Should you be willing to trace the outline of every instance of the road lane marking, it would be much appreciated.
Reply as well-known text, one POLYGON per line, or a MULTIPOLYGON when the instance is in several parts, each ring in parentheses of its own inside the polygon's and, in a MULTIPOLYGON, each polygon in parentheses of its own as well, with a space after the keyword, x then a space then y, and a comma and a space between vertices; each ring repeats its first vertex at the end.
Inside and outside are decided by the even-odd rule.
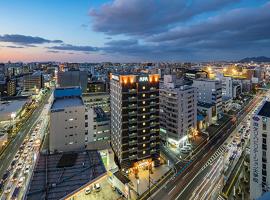
POLYGON ((170 194, 176 187, 175 185, 168 193, 170 196, 170 194))

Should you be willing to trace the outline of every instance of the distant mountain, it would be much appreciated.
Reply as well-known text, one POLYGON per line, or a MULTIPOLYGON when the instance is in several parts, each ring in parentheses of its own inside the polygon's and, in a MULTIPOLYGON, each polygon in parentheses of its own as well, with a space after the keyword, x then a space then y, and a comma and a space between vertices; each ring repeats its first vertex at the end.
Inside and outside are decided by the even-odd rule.
POLYGON ((252 62, 250 61, 257 62, 270 62, 270 58, 264 56, 261 56, 257 57, 248 57, 241 60, 238 62, 252 62))

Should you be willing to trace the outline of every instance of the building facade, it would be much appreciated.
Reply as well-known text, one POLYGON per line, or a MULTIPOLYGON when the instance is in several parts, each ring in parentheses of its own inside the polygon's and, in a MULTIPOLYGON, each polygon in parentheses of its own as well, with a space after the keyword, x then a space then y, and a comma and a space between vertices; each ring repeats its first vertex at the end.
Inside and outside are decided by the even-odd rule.
POLYGON ((85 149, 85 107, 81 97, 81 89, 78 87, 68 88, 56 88, 54 92, 54 99, 50 111, 50 124, 49 145, 49 149, 51 153, 58 152, 65 152, 81 150, 85 149))
POLYGON ((178 146, 182 145, 181 141, 183 141, 184 136, 188 136, 188 135, 192 129, 196 129, 197 123, 197 88, 185 85, 180 85, 174 84, 173 77, 171 80, 164 76, 164 86, 160 90, 160 128, 161 132, 162 140, 168 142, 173 145, 178 146))
POLYGON ((210 103, 215 105, 216 110, 215 114, 216 112, 217 119, 221 118, 222 116, 223 111, 222 108, 222 86, 221 82, 217 80, 205 79, 197 79, 193 80, 193 87, 196 87, 198 91, 198 102, 210 103))
POLYGON ((270 130, 270 102, 266 101, 252 118, 251 126, 250 145, 250 200, 254 200, 258 198, 266 192, 270 191, 270 167, 269 163, 270 159, 270 136, 269 138, 270 130))
POLYGON ((159 125, 159 75, 153 74, 137 73, 139 74, 111 74, 110 79, 111 114, 111 145, 116 157, 117 162, 120 168, 127 169, 134 166, 142 165, 153 161, 157 166, 159 163, 160 146, 159 125))
POLYGON ((40 73, 42 72, 36 72, 31 75, 25 75, 23 78, 23 86, 25 91, 35 91, 37 88, 38 90, 44 87, 44 79, 42 74, 40 73))
POLYGON ((86 71, 72 70, 71 71, 67 71, 63 72, 62 71, 58 72, 57 76, 58 83, 60 87, 70 87, 79 86, 82 88, 82 92, 86 92, 87 90, 88 75, 86 71))
POLYGON ((87 149, 99 149, 97 150, 108 149, 110 146, 110 119, 108 115, 104 111, 101 107, 91 107, 93 108, 88 108, 85 117, 86 117, 85 122, 86 137, 87 149))

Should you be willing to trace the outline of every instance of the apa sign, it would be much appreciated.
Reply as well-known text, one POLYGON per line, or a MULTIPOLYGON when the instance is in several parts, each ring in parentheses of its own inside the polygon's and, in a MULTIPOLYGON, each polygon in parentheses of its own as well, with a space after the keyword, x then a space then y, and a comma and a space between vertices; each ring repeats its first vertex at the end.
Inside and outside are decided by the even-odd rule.
POLYGON ((148 81, 148 77, 139 77, 139 81, 142 82, 147 82, 148 81))

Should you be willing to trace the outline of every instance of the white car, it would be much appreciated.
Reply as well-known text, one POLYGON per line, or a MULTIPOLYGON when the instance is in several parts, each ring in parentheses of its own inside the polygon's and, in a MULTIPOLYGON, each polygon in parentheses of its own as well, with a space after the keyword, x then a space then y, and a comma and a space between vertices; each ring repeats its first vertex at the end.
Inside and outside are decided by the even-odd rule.
POLYGON ((96 183, 96 185, 95 183, 93 187, 94 191, 99 192, 101 189, 101 187, 99 183, 96 183))
POLYGON ((85 195, 87 195, 91 193, 91 191, 92 191, 90 186, 89 186, 85 188, 85 195))

